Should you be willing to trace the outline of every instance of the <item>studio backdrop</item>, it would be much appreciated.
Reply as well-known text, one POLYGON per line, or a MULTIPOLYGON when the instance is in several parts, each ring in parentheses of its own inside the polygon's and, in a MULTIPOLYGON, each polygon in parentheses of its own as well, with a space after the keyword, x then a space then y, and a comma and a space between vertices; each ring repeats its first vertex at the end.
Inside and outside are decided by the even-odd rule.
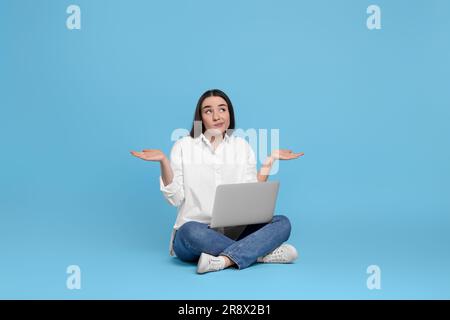
MULTIPOLYGON (((1 0, 0 11, 0 298, 7 299, 218 299, 303 299, 318 298, 369 299, 450 298, 450 18, 450 2, 445 0, 345 0, 335 1, 259 0, 115 1, 97 0, 1 0), (169 156, 175 130, 190 130, 197 100, 204 91, 217 87, 228 94, 235 108, 236 127, 267 135, 270 153, 271 132, 279 133, 279 147, 306 154, 297 160, 280 162, 277 172, 268 179, 281 182, 275 213, 288 216, 293 226, 290 242, 298 248, 299 258, 293 265, 259 264, 241 271, 231 268, 221 272, 198 276, 194 267, 168 255, 170 233, 176 217, 176 208, 167 204, 159 189, 160 165, 142 161, 130 155, 130 150, 159 149, 169 156)), ((258 154, 258 169, 265 155, 258 154)))

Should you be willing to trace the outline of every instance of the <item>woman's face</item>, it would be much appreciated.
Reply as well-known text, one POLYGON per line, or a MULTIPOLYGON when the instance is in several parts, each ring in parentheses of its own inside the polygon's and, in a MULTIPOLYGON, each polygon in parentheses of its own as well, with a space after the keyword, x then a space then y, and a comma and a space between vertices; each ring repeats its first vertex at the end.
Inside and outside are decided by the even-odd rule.
POLYGON ((208 97, 202 102, 201 111, 202 120, 206 130, 210 129, 214 129, 219 130, 223 134, 228 128, 230 124, 230 116, 227 103, 222 97, 212 96, 208 97))

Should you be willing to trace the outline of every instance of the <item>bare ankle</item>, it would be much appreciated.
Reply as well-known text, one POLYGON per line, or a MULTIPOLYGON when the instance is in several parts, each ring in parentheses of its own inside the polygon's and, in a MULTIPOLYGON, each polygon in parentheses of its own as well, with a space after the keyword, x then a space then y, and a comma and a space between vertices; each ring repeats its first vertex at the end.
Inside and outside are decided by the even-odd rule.
POLYGON ((225 264, 225 268, 229 267, 233 265, 234 265, 234 261, 230 259, 230 258, 226 256, 221 256, 224 258, 225 264))

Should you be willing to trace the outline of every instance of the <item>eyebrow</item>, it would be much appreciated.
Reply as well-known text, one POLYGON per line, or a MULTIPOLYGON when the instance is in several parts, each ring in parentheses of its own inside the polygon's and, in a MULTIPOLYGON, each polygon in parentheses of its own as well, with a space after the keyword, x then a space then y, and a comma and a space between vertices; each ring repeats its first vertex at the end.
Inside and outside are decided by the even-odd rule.
MULTIPOLYGON (((208 105, 201 108, 201 110, 203 110, 207 108, 211 108, 213 107, 208 105)), ((224 106, 227 107, 227 105, 225 104, 219 104, 218 107, 224 106)))

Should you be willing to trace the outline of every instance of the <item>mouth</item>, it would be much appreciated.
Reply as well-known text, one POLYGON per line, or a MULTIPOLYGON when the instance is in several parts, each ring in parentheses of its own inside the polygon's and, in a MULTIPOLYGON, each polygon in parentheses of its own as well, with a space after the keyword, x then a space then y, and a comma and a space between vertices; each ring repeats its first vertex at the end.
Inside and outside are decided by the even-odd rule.
POLYGON ((216 127, 220 127, 223 126, 224 123, 220 123, 219 124, 215 124, 212 126, 216 127))

